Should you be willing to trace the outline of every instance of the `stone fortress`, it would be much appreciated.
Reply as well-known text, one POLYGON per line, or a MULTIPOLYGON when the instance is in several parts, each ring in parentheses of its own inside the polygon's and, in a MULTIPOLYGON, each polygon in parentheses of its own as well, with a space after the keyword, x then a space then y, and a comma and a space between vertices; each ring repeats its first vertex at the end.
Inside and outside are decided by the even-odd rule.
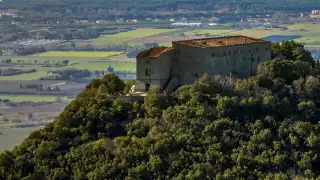
POLYGON ((255 74, 259 63, 271 59, 271 42, 244 36, 230 36, 226 37, 200 39, 177 41, 172 41, 172 47, 155 47, 142 51, 137 55, 136 68, 136 83, 134 89, 135 92, 146 92, 151 88, 160 88, 166 92, 170 92, 182 85, 191 83, 202 76, 203 74, 228 76, 231 74, 236 77, 247 77, 255 74))

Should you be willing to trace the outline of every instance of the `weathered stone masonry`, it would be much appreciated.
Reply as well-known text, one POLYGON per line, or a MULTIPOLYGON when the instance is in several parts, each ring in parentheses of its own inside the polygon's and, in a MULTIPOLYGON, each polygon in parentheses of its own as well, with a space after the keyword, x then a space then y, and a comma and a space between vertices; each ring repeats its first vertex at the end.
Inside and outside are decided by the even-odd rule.
POLYGON ((247 77, 255 73, 260 62, 270 60, 271 58, 271 42, 244 36, 228 36, 230 37, 213 38, 178 41, 173 41, 172 43, 173 47, 154 47, 140 52, 137 56, 137 77, 135 91, 144 92, 148 91, 151 88, 159 87, 167 92, 169 92, 181 85, 190 84, 205 73, 209 75, 218 75, 227 76, 231 73, 237 77, 247 77))

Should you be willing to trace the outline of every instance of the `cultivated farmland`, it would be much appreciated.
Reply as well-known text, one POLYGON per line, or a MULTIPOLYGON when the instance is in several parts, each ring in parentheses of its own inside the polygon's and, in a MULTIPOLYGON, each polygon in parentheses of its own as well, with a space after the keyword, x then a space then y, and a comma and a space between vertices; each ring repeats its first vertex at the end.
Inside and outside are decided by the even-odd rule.
POLYGON ((218 30, 210 29, 197 29, 199 30, 195 30, 184 32, 184 35, 189 36, 198 35, 196 34, 201 35, 207 34, 214 35, 221 35, 234 31, 230 29, 216 29, 218 30))
POLYGON ((58 57, 71 58, 69 57, 76 58, 96 58, 107 57, 109 56, 121 54, 123 52, 101 52, 83 51, 49 51, 42 53, 33 55, 33 56, 48 57, 58 57))
POLYGON ((98 46, 108 45, 117 44, 121 44, 127 41, 143 37, 155 35, 168 32, 174 31, 174 29, 154 29, 146 28, 144 29, 138 29, 126 32, 123 32, 112 35, 103 35, 98 38, 94 39, 90 39, 89 41, 91 41, 93 45, 98 46))
MULTIPOLYGON (((5 100, 3 99, 9 100, 13 102, 51 102, 56 101, 57 97, 58 96, 52 96, 30 95, 0 95, 0 99, 5 100)), ((64 98, 63 96, 62 100, 64 98)))
POLYGON ((120 71, 135 71, 136 69, 136 63, 134 62, 121 62, 111 61, 109 62, 90 62, 76 64, 71 66, 74 68, 79 69, 88 69, 93 71, 96 70, 106 70, 109 66, 109 65, 115 69, 115 70, 120 71))
POLYGON ((22 142, 25 138, 29 136, 29 133, 35 130, 41 128, 39 127, 18 128, 1 128, 0 126, 0 152, 4 151, 6 149, 11 149, 15 146, 22 142))

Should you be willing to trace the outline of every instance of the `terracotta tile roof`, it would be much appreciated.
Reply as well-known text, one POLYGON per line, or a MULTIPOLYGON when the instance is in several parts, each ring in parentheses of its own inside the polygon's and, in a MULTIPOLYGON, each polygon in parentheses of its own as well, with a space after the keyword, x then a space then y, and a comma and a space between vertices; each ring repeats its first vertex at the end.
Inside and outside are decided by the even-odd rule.
POLYGON ((244 44, 256 43, 269 42, 264 40, 254 38, 243 36, 228 36, 226 37, 209 38, 201 39, 186 40, 180 41, 174 41, 174 43, 184 44, 187 45, 201 47, 201 48, 212 47, 228 46, 244 44))
POLYGON ((158 47, 156 46, 145 50, 141 52, 137 55, 137 59, 144 58, 142 57, 156 58, 158 57, 163 53, 173 49, 172 47, 162 47, 164 46, 158 47))

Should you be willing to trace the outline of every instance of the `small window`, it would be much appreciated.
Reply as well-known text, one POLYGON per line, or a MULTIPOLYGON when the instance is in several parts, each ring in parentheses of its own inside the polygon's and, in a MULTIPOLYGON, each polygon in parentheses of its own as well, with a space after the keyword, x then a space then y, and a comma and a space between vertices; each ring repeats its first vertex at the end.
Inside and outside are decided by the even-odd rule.
POLYGON ((216 56, 214 55, 216 54, 212 53, 212 57, 216 56))
POLYGON ((259 49, 257 47, 256 52, 259 52, 259 49))
POLYGON ((196 72, 195 77, 198 78, 198 74, 196 72))
POLYGON ((258 55, 258 62, 260 62, 260 57, 258 55))
POLYGON ((150 88, 150 84, 145 84, 145 92, 148 92, 150 88))
POLYGON ((234 51, 234 55, 236 55, 236 51, 234 51))
POLYGON ((249 50, 250 54, 252 51, 253 50, 249 50))
POLYGON ((145 75, 148 76, 152 75, 151 74, 151 72, 149 68, 148 67, 145 71, 145 75))
POLYGON ((226 56, 226 54, 227 53, 223 52, 223 56, 226 56))
POLYGON ((231 55, 231 51, 229 51, 229 55, 231 55))
POLYGON ((266 48, 266 52, 268 52, 268 48, 266 48))
POLYGON ((251 61, 254 61, 254 58, 252 56, 251 61))

